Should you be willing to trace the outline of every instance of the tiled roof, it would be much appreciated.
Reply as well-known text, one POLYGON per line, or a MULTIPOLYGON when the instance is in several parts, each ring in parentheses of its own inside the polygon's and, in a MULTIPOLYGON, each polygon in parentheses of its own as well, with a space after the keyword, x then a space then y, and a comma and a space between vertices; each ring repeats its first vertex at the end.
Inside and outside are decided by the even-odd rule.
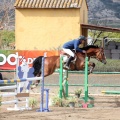
POLYGON ((80 8, 81 4, 83 0, 16 0, 15 5, 13 5, 17 8, 80 8))

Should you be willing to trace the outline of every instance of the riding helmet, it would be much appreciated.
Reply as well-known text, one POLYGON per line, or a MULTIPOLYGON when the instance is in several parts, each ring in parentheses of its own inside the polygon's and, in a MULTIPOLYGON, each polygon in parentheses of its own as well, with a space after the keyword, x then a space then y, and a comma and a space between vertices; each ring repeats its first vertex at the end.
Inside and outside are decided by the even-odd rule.
POLYGON ((80 36, 79 39, 82 40, 87 40, 85 36, 80 36))

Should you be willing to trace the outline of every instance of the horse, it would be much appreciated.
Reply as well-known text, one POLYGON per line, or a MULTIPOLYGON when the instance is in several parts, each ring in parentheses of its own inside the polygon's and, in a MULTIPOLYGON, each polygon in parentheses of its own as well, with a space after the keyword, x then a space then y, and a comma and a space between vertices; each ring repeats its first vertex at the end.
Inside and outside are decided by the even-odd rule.
MULTIPOLYGON (((86 54, 80 52, 76 52, 75 54, 75 58, 70 64, 70 70, 77 70, 75 71, 83 70, 85 65, 85 57, 87 56, 90 61, 91 56, 92 57, 93 57, 97 59, 99 61, 105 64, 106 64, 106 58, 104 53, 104 49, 100 47, 92 45, 87 46, 80 49, 87 51, 86 52, 86 54)), ((54 73, 55 69, 58 69, 60 66, 60 55, 56 56, 47 57, 45 58, 44 67, 44 77, 48 76, 54 73)), ((36 58, 33 62, 33 63, 34 73, 33 71, 34 76, 38 77, 41 76, 41 72, 42 58, 44 56, 40 56, 36 58)), ((89 72, 89 74, 92 73, 92 72, 95 67, 95 63, 91 62, 88 62, 89 72)), ((34 84, 37 88, 37 84, 38 85, 40 81, 39 80, 34 83, 34 84)), ((67 55, 64 53, 62 53, 62 55, 67 55)), ((65 69, 67 68, 62 67, 65 69)), ((64 63, 65 65, 65 62, 64 63)))

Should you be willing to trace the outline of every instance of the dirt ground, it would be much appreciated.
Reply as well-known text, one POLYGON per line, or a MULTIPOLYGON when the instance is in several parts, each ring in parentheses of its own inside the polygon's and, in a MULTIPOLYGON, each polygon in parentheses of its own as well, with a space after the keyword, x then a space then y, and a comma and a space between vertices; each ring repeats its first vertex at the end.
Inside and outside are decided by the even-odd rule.
MULTIPOLYGON (((94 96, 95 100, 95 105, 93 108, 83 108, 73 107, 75 108, 67 107, 53 107, 49 106, 49 108, 50 112, 36 112, 36 110, 40 109, 39 104, 38 105, 38 106, 31 110, 19 111, 7 111, 6 108, 9 107, 15 107, 12 105, 4 105, 0 107, 0 120, 120 120, 120 96, 94 96), (117 100, 119 101, 116 101, 117 100)), ((40 98, 38 94, 34 95, 32 94, 31 96, 39 100, 40 98)))
POLYGON ((12 112, 8 112, 0 113, 0 120, 120 120, 120 108, 106 109, 107 108, 101 109, 92 108, 87 109, 73 108, 66 108, 54 107, 50 107, 51 112, 36 112, 35 110, 29 111, 22 111, 12 112))
MULTIPOLYGON (((115 88, 107 87, 104 88, 102 87, 96 88, 96 87, 94 88, 90 88, 89 91, 89 95, 92 96, 92 94, 95 94, 93 104, 94 102, 94 107, 92 108, 80 108, 76 107, 72 108, 68 107, 49 107, 50 111, 51 112, 36 112, 37 109, 39 109, 39 105, 35 108, 31 110, 19 111, 7 111, 6 108, 9 107, 13 107, 13 105, 12 104, 8 105, 2 105, 0 108, 0 120, 120 120, 120 95, 105 95, 101 94, 101 90, 120 90, 120 87, 113 87, 115 88)), ((91 75, 89 78, 89 83, 91 84, 95 83, 100 84, 114 84, 119 85, 120 83, 120 75, 91 75)), ((72 84, 80 84, 84 82, 84 81, 80 79, 84 79, 84 76, 82 75, 70 75, 69 78, 70 78, 69 83, 72 84)), ((45 84, 50 84, 48 83, 54 84, 58 83, 58 76, 56 75, 48 77, 45 80, 45 84)), ((50 98, 56 95, 59 88, 58 86, 45 86, 50 89, 50 98)), ((31 91, 31 95, 37 99, 39 100, 40 98, 38 93, 40 88, 39 87, 33 91, 31 91), (36 93, 38 94, 33 94, 36 93)), ((69 89, 69 93, 73 93, 75 89, 79 88, 79 86, 70 86, 69 89)))

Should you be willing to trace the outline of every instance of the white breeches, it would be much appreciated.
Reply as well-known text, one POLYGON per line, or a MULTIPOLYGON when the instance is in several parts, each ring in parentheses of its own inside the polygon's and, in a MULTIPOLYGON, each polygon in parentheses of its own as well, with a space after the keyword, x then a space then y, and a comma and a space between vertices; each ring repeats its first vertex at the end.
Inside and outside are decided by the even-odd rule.
POLYGON ((73 57, 75 56, 73 52, 69 49, 67 49, 63 48, 63 51, 69 55, 73 57))

